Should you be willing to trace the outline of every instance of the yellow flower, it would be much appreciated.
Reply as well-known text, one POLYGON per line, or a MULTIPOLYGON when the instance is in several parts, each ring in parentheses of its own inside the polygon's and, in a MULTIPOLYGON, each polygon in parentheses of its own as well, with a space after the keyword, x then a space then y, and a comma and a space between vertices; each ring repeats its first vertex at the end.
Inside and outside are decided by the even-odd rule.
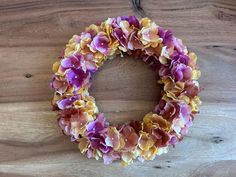
POLYGON ((53 72, 56 73, 57 73, 58 70, 60 65, 60 61, 58 61, 54 63, 52 69, 53 72))
POLYGON ((149 46, 153 47, 153 48, 158 46, 158 44, 162 43, 163 39, 158 36, 158 27, 155 23, 150 21, 149 19, 145 18, 141 20, 141 25, 144 27, 139 32, 138 34, 140 37, 141 42, 146 46, 144 47, 149 47, 149 46))
POLYGON ((98 113, 98 109, 95 103, 95 101, 93 97, 91 96, 86 96, 84 97, 80 100, 76 100, 74 103, 75 108, 78 109, 82 110, 82 111, 86 112, 90 115, 93 116, 93 115, 98 113))
POLYGON ((143 17, 140 21, 140 23, 143 27, 147 27, 150 26, 152 21, 148 18, 146 16, 144 19, 143 17))
POLYGON ((74 54, 76 45, 77 44, 76 41, 78 40, 79 36, 78 35, 74 35, 69 41, 67 45, 66 44, 65 55, 64 53, 65 57, 71 56, 70 55, 74 54))
POLYGON ((193 68, 194 70, 196 65, 197 59, 197 57, 195 53, 193 52, 189 52, 188 55, 190 59, 189 64, 189 66, 193 68))
POLYGON ((156 128, 160 128, 159 127, 165 130, 165 131, 169 131, 171 126, 169 122, 167 120, 160 116, 151 112, 147 114, 146 114, 143 119, 144 126, 144 130, 148 132, 149 133, 151 133, 152 129, 156 128))
POLYGON ((192 78, 193 80, 197 80, 201 77, 201 73, 200 70, 192 70, 192 78))
POLYGON ((121 155, 121 164, 122 166, 126 166, 132 164, 133 162, 133 157, 131 152, 123 152, 121 155))
POLYGON ((126 166, 132 164, 134 159, 135 159, 139 156, 140 156, 141 151, 139 149, 135 149, 135 150, 127 152, 122 152, 121 155, 121 164, 122 166, 126 166))
POLYGON ((193 113, 194 112, 198 112, 198 108, 201 104, 202 103, 199 97, 197 96, 194 97, 194 98, 190 100, 190 105, 193 113))
POLYGON ((88 139, 84 138, 80 138, 79 141, 78 147, 81 153, 85 153, 88 149, 89 142, 88 139))
POLYGON ((154 142, 151 137, 149 133, 141 131, 140 133, 140 137, 138 143, 139 148, 144 151, 148 151, 154 144, 154 142))
POLYGON ((141 157, 145 159, 146 160, 153 160, 155 157, 158 151, 158 149, 154 146, 153 146, 147 151, 142 151, 141 153, 141 157))

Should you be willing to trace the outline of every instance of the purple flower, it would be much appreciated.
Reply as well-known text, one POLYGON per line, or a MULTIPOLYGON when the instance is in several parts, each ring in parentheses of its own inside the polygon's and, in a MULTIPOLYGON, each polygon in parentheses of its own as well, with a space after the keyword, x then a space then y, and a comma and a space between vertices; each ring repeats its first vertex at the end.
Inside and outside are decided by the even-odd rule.
POLYGON ((174 37, 174 41, 173 39, 175 49, 180 53, 187 54, 187 50, 186 46, 182 43, 182 40, 174 37))
POLYGON ((190 59, 187 55, 180 53, 176 51, 175 50, 171 57, 171 60, 175 62, 184 63, 182 64, 188 65, 190 60, 190 59))
POLYGON ((155 106, 154 112, 160 115, 167 120, 172 123, 172 127, 179 135, 179 133, 183 135, 188 131, 188 129, 192 124, 192 119, 190 113, 190 109, 188 105, 186 103, 182 102, 177 102, 173 101, 167 102, 163 100, 162 99, 156 107, 155 106))
POLYGON ((85 71, 86 71, 85 65, 84 63, 83 56, 80 54, 76 54, 78 55, 74 55, 67 57, 69 58, 65 58, 61 60, 61 66, 65 69, 73 68, 77 69, 78 68, 82 68, 84 72, 85 71))
POLYGON ((114 36, 115 36, 123 47, 126 47, 127 43, 127 37, 126 36, 120 28, 115 28, 113 31, 114 36))
POLYGON ((77 100, 81 97, 78 95, 74 96, 73 96, 69 98, 67 98, 57 101, 57 104, 58 108, 62 110, 71 108, 73 103, 75 103, 73 102, 77 100))
POLYGON ((83 56, 82 54, 78 53, 75 55, 70 56, 67 58, 65 58, 61 60, 61 66, 65 72, 66 69, 73 68, 77 69, 79 68, 86 72, 87 70, 91 72, 95 72, 97 69, 95 62, 93 60, 93 55, 88 55, 90 54, 83 56))
POLYGON ((185 64, 177 62, 173 62, 175 63, 172 63, 171 74, 173 78, 175 78, 176 81, 183 81, 190 80, 192 76, 192 72, 191 67, 185 65, 185 64))
POLYGON ((105 154, 103 156, 104 164, 106 165, 110 164, 115 160, 120 159, 120 155, 119 154, 114 152, 109 152, 111 153, 105 154))
POLYGON ((92 150, 93 149, 97 149, 106 154, 106 153, 110 152, 112 148, 110 146, 106 145, 105 138, 107 137, 105 136, 107 129, 108 123, 107 123, 105 118, 103 114, 98 114, 96 119, 92 122, 87 125, 87 131, 86 135, 88 138, 90 142, 92 150))
POLYGON ((93 39, 90 45, 92 50, 94 51, 98 51, 103 54, 106 55, 108 54, 108 50, 109 40, 107 36, 104 32, 99 32, 93 39))
POLYGON ((180 82, 186 81, 191 79, 192 75, 192 70, 190 66, 188 66, 190 60, 188 56, 182 53, 176 51, 172 54, 171 58, 171 62, 167 65, 162 65, 159 71, 159 76, 163 77, 168 76, 170 76, 176 80, 174 81, 182 81, 180 82))
POLYGON ((65 77, 68 82, 72 85, 76 87, 77 89, 81 87, 80 86, 87 83, 90 77, 90 73, 89 72, 85 72, 81 69, 75 69, 71 68, 73 69, 68 69, 66 72, 66 77, 65 77))
POLYGON ((130 33, 127 46, 128 48, 128 49, 132 50, 141 49, 144 47, 142 43, 139 39, 137 35, 137 31, 134 31, 130 33))
POLYGON ((165 31, 162 27, 158 27, 158 34, 163 40, 163 44, 168 47, 170 48, 174 46, 174 41, 173 32, 170 30, 165 31))
POLYGON ((121 20, 125 20, 129 22, 130 26, 132 26, 132 25, 137 28, 140 28, 140 24, 138 20, 135 16, 123 16, 122 15, 121 20))

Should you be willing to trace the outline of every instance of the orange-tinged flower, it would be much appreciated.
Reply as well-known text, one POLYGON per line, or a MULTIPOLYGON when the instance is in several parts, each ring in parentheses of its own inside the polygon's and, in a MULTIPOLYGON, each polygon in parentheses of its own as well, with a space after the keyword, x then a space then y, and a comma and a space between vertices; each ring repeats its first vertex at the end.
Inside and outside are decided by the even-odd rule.
POLYGON ((121 129, 121 133, 124 139, 125 143, 124 149, 126 150, 130 150, 135 148, 138 142, 139 137, 133 127, 132 127, 128 125, 124 125, 121 129))
POLYGON ((149 133, 141 131, 140 133, 140 137, 138 143, 139 148, 144 151, 148 151, 154 144, 154 142, 149 133))
POLYGON ((201 101, 199 97, 197 96, 194 97, 194 98, 190 100, 190 107, 191 105, 192 112, 197 113, 198 112, 198 108, 201 104, 201 101))
POLYGON ((124 147, 125 143, 119 132, 116 128, 117 127, 108 127, 107 134, 107 136, 105 140, 107 146, 114 147, 112 148, 116 151, 124 147))
POLYGON ((84 153, 88 150, 89 142, 87 138, 80 138, 79 141, 78 147, 81 153, 84 153))
POLYGON ((157 47, 159 43, 161 43, 163 39, 159 37, 158 32, 158 27, 155 23, 151 22, 153 23, 148 24, 148 26, 143 27, 139 33, 140 39, 143 44, 147 47, 151 46, 152 47, 157 47))
POLYGON ((89 122, 93 121, 93 117, 87 113, 85 112, 80 111, 75 114, 71 116, 71 133, 74 137, 74 138, 78 139, 79 137, 79 135, 84 134, 85 130, 86 130, 86 126, 89 122))
POLYGON ((121 164, 122 166, 126 166, 132 164, 133 162, 133 157, 131 152, 122 152, 121 157, 121 161, 122 159, 121 164))
POLYGON ((171 126, 169 122, 167 120, 160 116, 154 113, 150 112, 151 113, 146 114, 143 119, 144 126, 144 130, 145 130, 150 133, 153 128, 161 128, 166 131, 169 131, 170 130, 170 126, 171 126))
POLYGON ((155 157, 158 151, 158 149, 154 146, 151 147, 151 148, 146 151, 141 151, 141 157, 145 159, 146 160, 153 160, 155 157))
POLYGON ((149 27, 150 26, 152 22, 149 18, 145 17, 144 19, 143 17, 140 21, 140 24, 144 27, 149 27))

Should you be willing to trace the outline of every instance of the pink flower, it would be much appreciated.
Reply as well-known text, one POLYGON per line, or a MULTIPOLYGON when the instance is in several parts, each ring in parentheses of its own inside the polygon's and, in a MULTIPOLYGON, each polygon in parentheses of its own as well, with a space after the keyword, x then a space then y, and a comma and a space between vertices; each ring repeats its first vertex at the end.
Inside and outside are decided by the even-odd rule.
POLYGON ((188 130, 188 129, 192 124, 192 118, 190 114, 190 110, 189 106, 185 103, 183 102, 179 102, 171 101, 167 102, 163 100, 162 99, 156 107, 155 106, 154 112, 162 116, 167 120, 172 123, 172 129, 178 134, 180 134, 185 135, 188 130))
POLYGON ((199 91, 200 93, 200 87, 199 89, 198 82, 196 81, 189 81, 185 83, 185 87, 186 95, 192 98, 193 98, 198 95, 199 91))
POLYGON ((55 75, 54 75, 52 80, 51 81, 51 88, 55 89, 59 94, 62 94, 66 92, 69 87, 69 85, 65 79, 57 76, 55 75))
POLYGON ((87 126, 87 130, 86 135, 88 138, 90 142, 92 150, 93 149, 97 149, 101 151, 101 152, 105 154, 111 151, 112 149, 112 147, 107 145, 105 141, 107 129, 108 123, 105 118, 103 114, 98 114, 96 119, 92 122, 90 122, 87 126))
POLYGON ((177 62, 174 62, 172 65, 171 69, 171 73, 173 77, 176 81, 186 81, 191 79, 192 75, 192 71, 191 67, 185 65, 185 64, 177 62))
POLYGON ((152 134, 155 144, 156 147, 166 147, 169 143, 170 139, 170 135, 167 133, 162 129, 158 127, 159 128, 156 128, 152 130, 152 134))
POLYGON ((105 164, 106 165, 110 164, 114 161, 118 159, 120 159, 120 155, 118 153, 114 152, 110 152, 106 154, 103 154, 104 165, 105 164))
POLYGON ((138 142, 138 139, 139 137, 136 132, 134 128, 128 125, 124 125, 121 129, 121 131, 120 129, 121 133, 123 136, 125 143, 125 150, 129 150, 134 149, 138 142))
POLYGON ((90 46, 93 51, 93 52, 98 51, 103 54, 106 55, 108 54, 108 48, 109 50, 108 44, 109 46, 109 40, 105 32, 99 32, 93 39, 90 45, 90 46))

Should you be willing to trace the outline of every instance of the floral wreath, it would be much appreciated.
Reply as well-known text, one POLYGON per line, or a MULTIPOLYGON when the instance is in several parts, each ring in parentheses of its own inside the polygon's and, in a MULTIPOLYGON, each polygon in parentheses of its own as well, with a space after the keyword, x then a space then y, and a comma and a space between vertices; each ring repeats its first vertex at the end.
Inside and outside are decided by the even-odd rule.
POLYGON ((197 95, 200 91, 198 80, 201 74, 196 65, 197 57, 193 52, 188 52, 182 41, 174 36, 171 30, 165 30, 146 17, 139 20, 134 16, 120 16, 122 17, 110 18, 97 25, 93 24, 88 27, 79 35, 74 35, 69 41, 65 49, 57 62, 53 64, 53 70, 54 74, 51 82, 51 86, 55 91, 52 101, 53 109, 58 111, 58 123, 64 134, 70 136, 71 141, 78 143, 78 147, 82 153, 86 153, 88 158, 92 157, 96 159, 103 158, 105 164, 109 164, 113 161, 120 158, 122 165, 130 165, 136 157, 141 161, 154 159, 156 155, 160 155, 167 152, 169 145, 175 146, 183 137, 187 133, 201 102, 197 95), (153 111, 146 114, 142 121, 131 121, 118 126, 110 125, 102 113, 100 113, 95 103, 94 97, 90 96, 89 91, 91 84, 91 77, 103 64, 108 59, 112 59, 119 53, 122 57, 124 53, 142 60, 148 64, 158 76, 158 83, 162 88, 160 101, 153 111))

